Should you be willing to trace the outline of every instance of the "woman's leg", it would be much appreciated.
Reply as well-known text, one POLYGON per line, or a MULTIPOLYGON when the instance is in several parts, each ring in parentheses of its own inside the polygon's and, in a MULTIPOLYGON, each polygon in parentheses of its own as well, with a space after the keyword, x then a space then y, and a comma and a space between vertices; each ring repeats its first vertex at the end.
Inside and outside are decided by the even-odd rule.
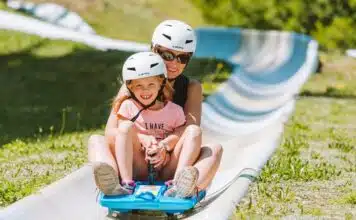
POLYGON ((176 173, 178 173, 183 168, 188 166, 192 166, 196 161, 199 155, 200 151, 200 146, 202 141, 201 130, 199 126, 194 125, 190 125, 186 127, 186 128, 181 137, 177 143, 171 155, 170 159, 166 165, 162 170, 160 175, 162 179, 166 180, 174 178, 176 173))
POLYGON ((219 144, 207 144, 203 146, 202 145, 198 161, 193 165, 198 169, 199 173, 199 177, 197 183, 198 188, 201 189, 206 189, 212 181, 219 167, 221 161, 223 150, 222 146, 219 144))
POLYGON ((114 158, 113 154, 110 149, 109 144, 104 136, 100 135, 92 135, 89 137, 88 144, 88 159, 90 163, 104 163, 109 165, 115 170, 117 175, 118 175, 118 170, 115 158, 114 158))
POLYGON ((211 182, 214 177, 219 166, 223 151, 221 145, 209 145, 201 146, 201 140, 202 136, 201 127, 194 125, 189 125, 186 129, 182 135, 175 148, 171 155, 171 159, 163 169, 161 173, 161 179, 168 180, 174 178, 176 174, 177 174, 185 167, 194 165, 198 169, 199 173, 199 177, 197 183, 198 188, 205 189, 211 182))
POLYGON ((202 132, 200 127, 196 125, 189 125, 185 130, 183 137, 185 138, 181 138, 178 142, 176 147, 179 147, 174 149, 173 156, 173 160, 178 160, 174 177, 176 177, 178 172, 180 171, 185 167, 194 165, 198 158, 200 153, 200 150, 202 142, 202 132), (183 156, 180 155, 185 155, 183 156))
POLYGON ((118 170, 117 165, 106 138, 100 135, 91 135, 88 141, 88 157, 89 161, 93 167, 94 178, 97 188, 106 195, 110 195, 123 194, 123 189, 122 191, 118 179, 118 170))
POLYGON ((147 169, 143 154, 137 146, 138 140, 136 133, 133 131, 132 127, 124 123, 123 125, 118 128, 116 137, 111 137, 108 139, 117 144, 107 142, 106 137, 99 135, 92 135, 88 141, 88 158, 93 167, 95 182, 98 188, 106 194, 122 194, 122 190, 120 185, 118 176, 119 176, 117 161, 121 161, 124 157, 124 166, 122 170, 126 169, 126 171, 126 175, 131 172, 132 177, 132 166, 133 170, 134 178, 143 179, 141 178, 147 179, 147 169), (131 162, 131 171, 125 168, 127 165, 127 161, 125 157, 126 153, 125 150, 120 150, 128 147, 121 144, 126 142, 133 143, 132 156, 134 163, 131 162), (115 148, 124 152, 119 154, 115 148))

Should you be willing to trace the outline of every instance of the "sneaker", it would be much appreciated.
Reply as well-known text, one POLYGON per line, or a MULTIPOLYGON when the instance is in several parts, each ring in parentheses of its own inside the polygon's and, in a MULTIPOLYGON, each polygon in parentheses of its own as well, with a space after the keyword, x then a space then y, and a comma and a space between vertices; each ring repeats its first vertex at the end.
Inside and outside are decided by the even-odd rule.
POLYGON ((199 176, 199 172, 198 172, 197 168, 196 168, 192 166, 188 166, 190 167, 186 167, 177 174, 176 178, 172 181, 167 181, 166 183, 167 189, 164 195, 166 196, 173 197, 184 198, 191 197, 196 194, 197 190, 196 184, 199 176))
POLYGON ((125 187, 122 187, 119 182, 119 179, 116 172, 113 167, 112 167, 108 164, 100 162, 97 162, 93 164, 93 168, 94 178, 96 185, 100 191, 104 193, 106 195, 119 195, 132 194, 133 190, 131 190, 131 186, 127 187, 132 183, 128 184, 125 184, 125 187))

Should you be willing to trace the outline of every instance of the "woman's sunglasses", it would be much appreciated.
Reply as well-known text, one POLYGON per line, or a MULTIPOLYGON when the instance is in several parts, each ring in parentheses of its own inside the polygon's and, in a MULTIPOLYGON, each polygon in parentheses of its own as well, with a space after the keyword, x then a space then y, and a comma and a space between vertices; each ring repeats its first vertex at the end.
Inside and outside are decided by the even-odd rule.
POLYGON ((176 55, 169 51, 162 50, 158 49, 156 49, 157 52, 164 60, 169 61, 173 61, 175 58, 179 63, 183 64, 187 64, 189 61, 191 57, 191 54, 182 54, 176 55))

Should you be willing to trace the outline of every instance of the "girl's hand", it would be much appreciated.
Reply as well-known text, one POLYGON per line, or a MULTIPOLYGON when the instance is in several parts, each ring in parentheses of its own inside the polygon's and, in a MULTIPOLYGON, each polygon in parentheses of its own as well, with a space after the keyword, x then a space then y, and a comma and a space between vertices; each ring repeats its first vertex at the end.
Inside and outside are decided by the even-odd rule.
POLYGON ((155 148, 154 147, 156 144, 157 146, 157 141, 155 137, 153 136, 141 134, 138 134, 139 139, 143 149, 143 151, 147 151, 147 149, 155 148))
POLYGON ((154 145, 149 149, 146 150, 146 160, 147 160, 152 164, 154 165, 154 168, 159 169, 160 169, 166 165, 170 159, 170 156, 165 147, 165 144, 162 142, 161 141, 158 145, 154 145))

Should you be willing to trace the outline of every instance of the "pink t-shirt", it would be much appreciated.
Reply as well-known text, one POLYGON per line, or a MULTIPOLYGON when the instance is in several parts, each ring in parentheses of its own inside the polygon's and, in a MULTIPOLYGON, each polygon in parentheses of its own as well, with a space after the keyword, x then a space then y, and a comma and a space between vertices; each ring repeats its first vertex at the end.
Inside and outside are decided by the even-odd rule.
MULTIPOLYGON (((155 136, 157 140, 164 139, 166 135, 174 131, 174 129, 185 124, 185 115, 182 108, 178 105, 171 102, 167 102, 163 109, 157 110, 145 110, 141 112, 135 123, 136 128, 137 128, 139 133, 155 136)), ((127 99, 122 103, 118 112, 121 115, 130 120, 137 114, 142 107, 137 104, 131 99, 127 99)))

